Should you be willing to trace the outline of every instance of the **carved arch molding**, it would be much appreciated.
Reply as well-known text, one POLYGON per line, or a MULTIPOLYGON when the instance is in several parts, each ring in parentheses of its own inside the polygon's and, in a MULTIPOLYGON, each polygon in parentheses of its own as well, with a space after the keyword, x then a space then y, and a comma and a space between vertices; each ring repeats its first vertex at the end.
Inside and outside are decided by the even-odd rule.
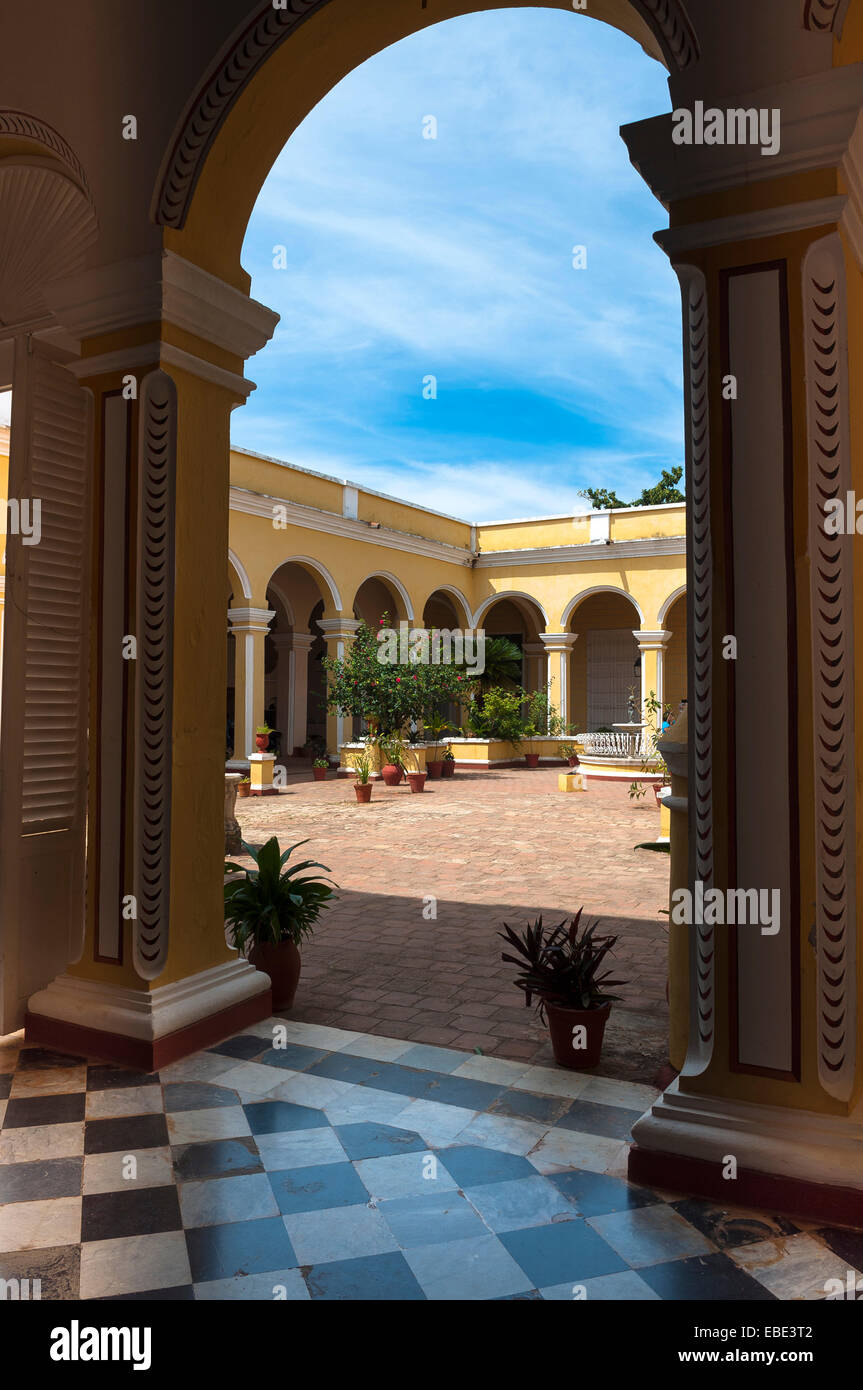
POLYGON ((838 36, 841 34, 842 26, 850 4, 850 0, 803 0, 803 26, 812 31, 822 33, 832 32, 838 36))
MULTIPOLYGON (((153 213, 158 224, 180 229, 184 225, 198 178, 217 135, 238 97, 274 51, 307 19, 322 9, 329 0, 286 0, 285 8, 274 8, 271 0, 267 0, 220 54, 186 112, 176 138, 164 164, 156 192, 153 213)), ((684 69, 696 60, 700 54, 696 37, 682 0, 630 0, 631 5, 653 32, 670 69, 684 69)))

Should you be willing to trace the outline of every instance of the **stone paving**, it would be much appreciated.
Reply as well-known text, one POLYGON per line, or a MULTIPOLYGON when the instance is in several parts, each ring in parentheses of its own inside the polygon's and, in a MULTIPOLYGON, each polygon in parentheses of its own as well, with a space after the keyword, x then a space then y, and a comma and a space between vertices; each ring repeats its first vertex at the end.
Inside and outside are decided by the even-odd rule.
POLYGON ((522 924, 540 914, 555 924, 580 906, 620 937, 614 957, 615 972, 628 981, 608 1024, 603 1060, 596 1073, 651 1084, 667 1059, 666 955, 669 856, 634 848, 659 834, 659 815, 653 796, 633 805, 623 784, 593 784, 585 794, 561 794, 557 788, 558 769, 515 769, 472 773, 459 770, 454 778, 428 783, 422 795, 376 782, 369 806, 357 804, 351 780, 335 778, 315 783, 308 772, 291 773, 279 797, 237 800, 237 812, 245 840, 257 846, 276 833, 283 847, 308 838, 305 852, 329 865, 341 894, 303 950, 303 971, 292 1019, 541 1064, 553 1063, 545 1028, 512 985, 513 968, 501 962, 500 923, 522 924), (423 917, 424 899, 436 899, 436 920, 423 917))

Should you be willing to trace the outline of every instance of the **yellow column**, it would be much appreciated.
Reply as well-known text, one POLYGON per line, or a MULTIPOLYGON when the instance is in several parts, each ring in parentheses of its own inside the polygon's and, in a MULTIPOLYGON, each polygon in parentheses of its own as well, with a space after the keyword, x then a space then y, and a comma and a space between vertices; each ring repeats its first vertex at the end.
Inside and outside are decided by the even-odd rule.
POLYGON ((550 704, 556 708, 564 726, 569 722, 569 697, 568 682, 570 661, 569 657, 578 635, 573 633, 546 633, 541 634, 541 640, 547 655, 547 680, 550 704))
POLYGON ((672 634, 669 630, 633 630, 633 635, 637 639, 641 661, 641 718, 645 721, 648 717, 646 709, 648 699, 652 692, 660 705, 660 712, 656 719, 656 726, 661 729, 663 697, 663 656, 672 634))
POLYGON ((275 613, 265 607, 233 605, 228 611, 228 618, 235 641, 235 700, 234 755, 231 764, 247 761, 249 756, 256 751, 255 730, 264 720, 265 694, 265 638, 275 613))
MULTIPOLYGON (((344 659, 360 625, 359 621, 345 615, 334 617, 325 617, 317 620, 324 634, 327 647, 327 656, 339 660, 344 659)), ((350 718, 339 713, 327 712, 327 752, 329 756, 339 760, 341 745, 350 738, 351 726, 350 718)))

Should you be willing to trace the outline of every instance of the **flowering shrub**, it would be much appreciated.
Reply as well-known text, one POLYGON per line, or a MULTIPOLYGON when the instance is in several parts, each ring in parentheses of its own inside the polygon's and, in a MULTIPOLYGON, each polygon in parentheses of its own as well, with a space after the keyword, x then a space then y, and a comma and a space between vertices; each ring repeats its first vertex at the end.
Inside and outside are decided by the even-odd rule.
MULTIPOLYGON (((472 686, 465 668, 449 664, 392 664, 379 662, 377 630, 362 622, 344 659, 326 658, 323 663, 327 676, 327 710, 347 716, 358 716, 366 720, 378 736, 401 732, 413 719, 419 724, 432 720, 447 703, 469 699, 472 686)), ((389 620, 386 614, 380 620, 379 627, 389 627, 389 620)))

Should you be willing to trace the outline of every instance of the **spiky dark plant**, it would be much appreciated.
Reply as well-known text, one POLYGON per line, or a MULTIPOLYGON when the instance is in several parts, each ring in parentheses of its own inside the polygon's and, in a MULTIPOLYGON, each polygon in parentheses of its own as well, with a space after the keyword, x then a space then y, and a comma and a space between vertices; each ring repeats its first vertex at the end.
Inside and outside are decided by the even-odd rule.
POLYGON ((504 931, 498 935, 519 954, 502 953, 502 960, 519 968, 514 984, 525 994, 525 1005, 529 1007, 536 995, 540 1017, 545 1018, 545 1004, 581 1010, 595 1010, 621 997, 609 991, 627 981, 611 978, 611 971, 600 972, 600 967, 617 942, 617 936, 596 936, 597 921, 581 924, 583 908, 569 921, 564 921, 552 929, 544 928, 542 916, 519 932, 504 923, 504 931))
POLYGON ((234 947, 244 955, 247 945, 270 944, 291 940, 296 946, 310 934, 321 912, 335 895, 333 881, 314 875, 300 876, 308 869, 321 868, 328 872, 328 866, 312 860, 300 861, 284 869, 292 853, 308 841, 301 841, 281 853, 277 837, 273 836, 258 851, 243 841, 243 851, 252 858, 256 867, 251 870, 231 862, 225 863, 225 871, 244 875, 224 884, 224 914, 234 947))

